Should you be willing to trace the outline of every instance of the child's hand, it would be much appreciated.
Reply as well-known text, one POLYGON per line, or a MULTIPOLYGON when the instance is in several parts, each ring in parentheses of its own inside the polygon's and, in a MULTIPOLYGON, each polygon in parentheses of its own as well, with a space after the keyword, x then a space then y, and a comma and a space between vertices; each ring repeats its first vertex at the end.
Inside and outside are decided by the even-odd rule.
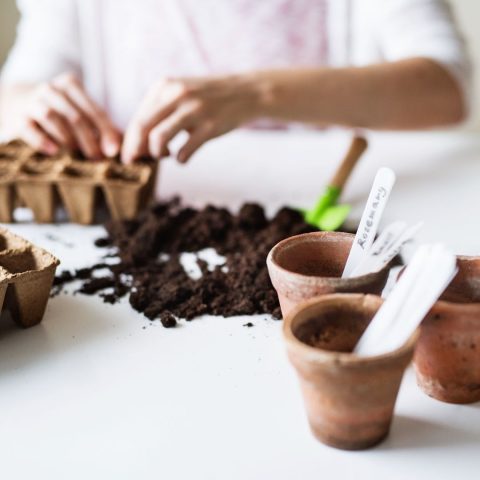
POLYGON ((121 142, 121 135, 111 122, 104 111, 89 98, 79 80, 73 74, 62 74, 51 81, 31 88, 22 101, 24 107, 18 120, 18 126, 14 135, 22 139, 38 151, 48 154, 56 154, 62 146, 72 150, 79 149, 88 158, 98 158, 102 156, 114 156, 119 153, 121 142))
POLYGON ((189 133, 189 139, 178 153, 178 160, 183 163, 208 140, 223 134, 255 118, 258 98, 255 85, 247 77, 237 76, 214 78, 169 79, 158 82, 150 89, 126 130, 125 138, 122 150, 122 158, 125 163, 129 163, 144 155, 160 158, 168 154, 168 144, 178 133, 184 130, 189 133))

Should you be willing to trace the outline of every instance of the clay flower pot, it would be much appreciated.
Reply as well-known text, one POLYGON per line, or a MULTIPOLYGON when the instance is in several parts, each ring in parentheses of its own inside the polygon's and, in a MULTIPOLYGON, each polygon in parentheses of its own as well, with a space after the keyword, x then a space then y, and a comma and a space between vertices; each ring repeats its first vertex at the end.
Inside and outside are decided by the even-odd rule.
POLYGON ((447 289, 439 302, 438 301, 427 317, 422 323, 421 332, 414 360, 418 384, 426 394, 441 401, 452 403, 469 403, 480 401, 480 257, 458 257, 457 262, 460 271, 447 289))
POLYGON ((386 283, 390 269, 389 265, 377 272, 357 277, 344 279, 340 278, 348 257, 354 237, 353 234, 334 232, 314 232, 290 237, 278 243, 270 252, 267 258, 267 265, 271 281, 278 295, 282 313, 284 317, 298 304, 303 301, 316 296, 334 293, 367 293, 380 295, 386 283))
POLYGON ((333 447, 349 450, 366 449, 379 443, 388 435, 398 391, 404 371, 411 360, 418 332, 401 348, 391 353, 372 357, 360 357, 350 353, 383 301, 379 297, 370 295, 348 294, 336 294, 311 299, 296 307, 288 316, 284 323, 283 332, 289 358, 298 374, 311 430, 318 440, 333 447))

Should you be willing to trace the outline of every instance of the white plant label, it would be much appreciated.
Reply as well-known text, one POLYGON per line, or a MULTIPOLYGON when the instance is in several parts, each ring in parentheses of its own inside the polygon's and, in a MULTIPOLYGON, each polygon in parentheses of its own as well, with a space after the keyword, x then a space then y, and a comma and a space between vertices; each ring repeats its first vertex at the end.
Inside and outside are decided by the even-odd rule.
POLYGON ((407 223, 402 221, 397 221, 387 226, 373 243, 371 247, 367 252, 363 259, 356 267, 350 275, 352 277, 358 276, 375 271, 375 266, 378 262, 377 260, 386 254, 384 253, 389 251, 400 235, 404 232, 407 227, 407 223))
POLYGON ((395 173, 391 169, 383 167, 377 173, 371 190, 348 258, 341 278, 349 277, 355 269, 361 262, 374 241, 382 215, 388 200, 396 179, 395 173))
POLYGON ((417 250, 410 263, 386 300, 368 326, 354 349, 355 354, 363 356, 379 355, 396 350, 406 343, 436 301, 457 273, 456 257, 441 244, 422 246, 417 250))
POLYGON ((363 275, 381 270, 386 265, 399 253, 405 245, 413 239, 423 225, 422 221, 413 226, 406 228, 405 222, 395 222, 387 227, 373 244, 362 261, 352 273, 351 277, 363 275))

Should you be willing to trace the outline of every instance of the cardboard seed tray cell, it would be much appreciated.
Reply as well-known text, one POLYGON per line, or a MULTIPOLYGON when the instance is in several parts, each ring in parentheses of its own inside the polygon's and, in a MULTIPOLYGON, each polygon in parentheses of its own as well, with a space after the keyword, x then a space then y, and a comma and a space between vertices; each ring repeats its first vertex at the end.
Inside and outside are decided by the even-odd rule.
POLYGON ((110 164, 106 171, 105 180, 103 184, 103 188, 106 200, 111 214, 114 219, 133 218, 136 214, 148 201, 149 197, 152 197, 153 183, 152 168, 146 165, 136 164, 128 166, 117 164, 110 164))
POLYGON ((72 223, 89 224, 94 223, 95 211, 101 196, 105 198, 110 215, 116 219, 131 219, 152 199, 157 169, 157 163, 151 160, 131 165, 123 165, 112 159, 96 162, 89 162, 76 159, 69 154, 63 153, 52 158, 36 153, 20 141, 14 141, 0 146, 0 222, 12 222, 12 213, 16 205, 24 205, 32 210, 35 221, 41 223, 54 223, 56 209, 59 204, 63 204, 72 223))
POLYGON ((54 160, 43 160, 29 159, 22 164, 16 173, 14 181, 16 188, 16 193, 25 206, 31 209, 34 215, 35 220, 40 223, 50 223, 54 221, 56 207, 58 202, 56 201, 55 180, 62 166, 61 162, 54 160))
POLYGON ((0 161, 5 160, 16 160, 20 157, 24 157, 32 155, 32 149, 26 145, 26 144, 19 140, 15 140, 6 144, 2 144, 0 150, 0 161))
POLYGON ((95 214, 95 207, 98 201, 99 192, 98 187, 101 183, 107 165, 88 162, 73 161, 66 164, 58 177, 57 186, 62 201, 72 222, 83 224, 89 224, 93 223, 95 214))
POLYGON ((48 252, 13 234, 6 229, 0 228, 0 311, 8 310, 16 323, 25 328, 33 326, 41 322, 46 308, 54 278, 56 269, 60 261, 48 252))
POLYGON ((14 174, 8 162, 0 160, 0 221, 8 223, 12 221, 12 213, 14 206, 14 193, 13 184, 14 174))

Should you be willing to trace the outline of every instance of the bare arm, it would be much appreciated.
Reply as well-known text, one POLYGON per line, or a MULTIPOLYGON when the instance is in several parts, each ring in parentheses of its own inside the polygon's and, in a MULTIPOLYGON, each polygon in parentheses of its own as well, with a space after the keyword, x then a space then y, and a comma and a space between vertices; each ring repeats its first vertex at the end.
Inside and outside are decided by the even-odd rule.
POLYGON ((359 68, 352 68, 266 72, 259 75, 259 85, 263 86, 262 114, 271 117, 286 120, 369 128, 398 130, 430 128, 454 124, 463 120, 466 114, 460 89, 449 73, 436 63, 426 59, 419 58, 359 68))
POLYGON ((129 162, 142 155, 163 156, 168 152, 168 144, 182 129, 190 132, 190 138, 179 152, 179 161, 184 162, 204 143, 243 124, 259 118, 266 118, 323 125, 338 125, 376 129, 422 129, 456 124, 464 119, 466 115, 461 90, 449 72, 433 61, 421 57, 359 68, 275 70, 224 77, 163 80, 153 86, 127 128, 122 154, 124 161, 129 162))

